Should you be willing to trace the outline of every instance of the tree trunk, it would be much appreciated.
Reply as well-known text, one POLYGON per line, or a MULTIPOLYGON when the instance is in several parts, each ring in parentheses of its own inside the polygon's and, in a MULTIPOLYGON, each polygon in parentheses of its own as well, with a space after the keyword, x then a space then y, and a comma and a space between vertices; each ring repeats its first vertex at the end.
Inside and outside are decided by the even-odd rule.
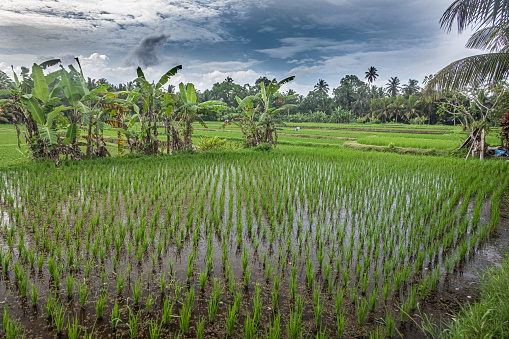
POLYGON ((167 144, 166 151, 167 149, 167 154, 171 154, 169 153, 170 147, 170 131, 169 122, 167 122, 166 130, 167 134, 167 144))
POLYGON ((89 125, 87 139, 87 145, 86 154, 87 158, 91 156, 92 150, 92 140, 91 136, 92 132, 92 118, 90 115, 89 120, 89 125))
POLYGON ((484 159, 485 147, 485 130, 483 127, 481 134, 481 147, 480 156, 480 160, 482 160, 484 159))

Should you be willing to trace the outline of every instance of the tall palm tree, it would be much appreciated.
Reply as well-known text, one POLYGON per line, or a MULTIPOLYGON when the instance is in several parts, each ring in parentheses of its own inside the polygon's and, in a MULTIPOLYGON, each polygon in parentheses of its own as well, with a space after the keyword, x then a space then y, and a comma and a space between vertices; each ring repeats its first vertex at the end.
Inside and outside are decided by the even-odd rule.
POLYGON ((404 112, 403 114, 409 123, 410 119, 414 117, 419 115, 419 108, 418 110, 419 104, 419 99, 417 95, 410 95, 408 99, 404 105, 404 112))
POLYGON ((408 84, 404 84, 402 87, 403 91, 404 94, 410 96, 416 93, 421 89, 418 85, 418 80, 413 79, 409 79, 408 84))
POLYGON ((372 84, 376 79, 379 75, 377 73, 377 69, 374 67, 372 66, 367 69, 369 70, 365 72, 365 77, 370 84, 372 84))
POLYGON ((314 91, 317 92, 321 91, 327 94, 329 90, 329 85, 323 79, 319 79, 318 83, 314 86, 314 91))
POLYGON ((505 0, 455 0, 444 13, 440 21, 441 27, 449 32, 456 21, 459 34, 469 27, 474 27, 478 30, 471 36, 466 45, 467 48, 473 48, 483 50, 487 53, 464 58, 454 62, 440 70, 427 84, 426 89, 439 91, 459 89, 469 86, 478 86, 484 84, 496 83, 506 79, 509 75, 509 2, 505 0))
POLYGON ((386 90, 391 97, 394 97, 398 95, 399 94, 400 86, 400 81, 398 77, 391 77, 389 81, 386 84, 386 90))

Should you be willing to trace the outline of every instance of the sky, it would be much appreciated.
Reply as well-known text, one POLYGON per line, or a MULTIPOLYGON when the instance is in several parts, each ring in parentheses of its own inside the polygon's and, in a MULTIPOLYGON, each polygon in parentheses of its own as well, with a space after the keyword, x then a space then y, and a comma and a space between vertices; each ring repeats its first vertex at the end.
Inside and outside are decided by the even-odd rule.
POLYGON ((149 79, 157 81, 163 73, 179 64, 184 68, 169 80, 171 84, 192 82, 202 91, 230 76, 237 84, 254 83, 259 76, 281 79, 294 75, 296 80, 286 85, 305 96, 321 78, 325 80, 331 89, 338 86, 342 77, 352 73, 363 80, 370 65, 377 68, 379 76, 374 84, 383 87, 390 77, 398 77, 404 84, 410 79, 422 80, 453 61, 477 52, 463 48, 469 35, 441 30, 438 21, 451 1, 437 0, 276 0, 185 0, 181 1, 147 0, 0 0, 0 69, 12 77, 11 64, 19 73, 21 67, 59 57, 65 66, 72 63, 75 56, 79 57, 86 77, 107 79, 113 83, 132 81, 136 76, 136 68, 140 65, 149 79))

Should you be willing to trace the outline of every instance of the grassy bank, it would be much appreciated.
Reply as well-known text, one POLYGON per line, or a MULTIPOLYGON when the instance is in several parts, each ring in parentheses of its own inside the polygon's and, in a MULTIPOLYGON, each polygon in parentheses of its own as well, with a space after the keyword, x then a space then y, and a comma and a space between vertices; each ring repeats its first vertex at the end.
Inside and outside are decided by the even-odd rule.
POLYGON ((480 287, 481 297, 479 301, 471 304, 462 306, 461 312, 456 316, 454 321, 446 325, 447 329, 441 327, 428 321, 423 326, 424 331, 434 338, 452 339, 469 338, 509 338, 509 257, 507 257, 500 267, 495 267, 487 269, 482 275, 480 287))

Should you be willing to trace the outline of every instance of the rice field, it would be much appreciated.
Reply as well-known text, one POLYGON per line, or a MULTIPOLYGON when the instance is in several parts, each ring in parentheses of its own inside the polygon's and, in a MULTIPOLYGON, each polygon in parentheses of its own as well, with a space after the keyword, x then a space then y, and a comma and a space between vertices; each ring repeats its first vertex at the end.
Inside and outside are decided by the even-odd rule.
POLYGON ((7 337, 47 338, 62 335, 72 338, 92 337, 155 338, 265 338, 354 337, 368 334, 375 338, 396 337, 419 303, 424 305, 442 283, 481 248, 498 224, 500 198, 508 184, 507 168, 503 162, 470 162, 449 158, 408 156, 351 151, 303 149, 272 152, 236 151, 135 159, 105 159, 83 162, 64 162, 59 169, 50 163, 31 163, 0 169, 0 311, 3 315, 3 327, 7 337))

